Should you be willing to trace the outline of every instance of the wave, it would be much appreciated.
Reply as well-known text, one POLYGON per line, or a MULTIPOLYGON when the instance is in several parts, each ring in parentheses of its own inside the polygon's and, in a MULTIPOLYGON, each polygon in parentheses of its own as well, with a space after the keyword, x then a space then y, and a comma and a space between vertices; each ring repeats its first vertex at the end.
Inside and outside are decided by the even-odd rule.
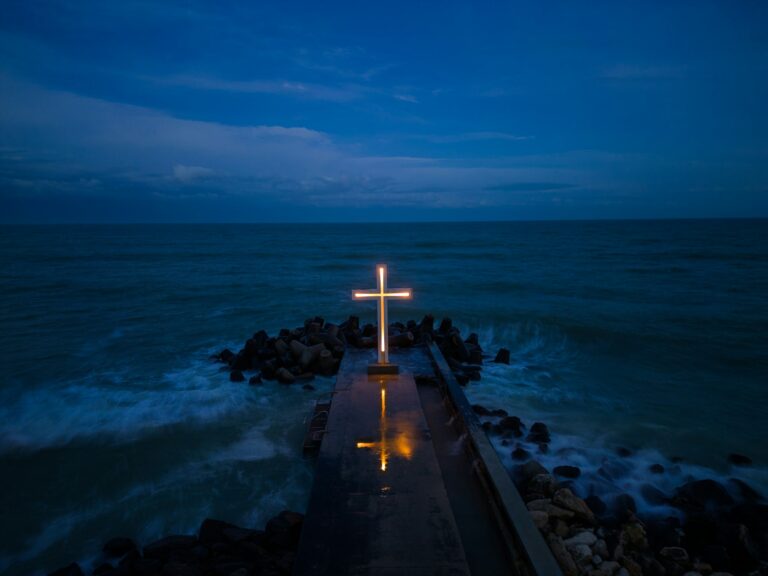
POLYGON ((129 370, 91 374, 79 381, 73 381, 24 391, 19 397, 13 390, 3 390, 3 401, 0 407, 0 454, 13 451, 31 451, 63 445, 77 439, 96 439, 100 441, 127 442, 166 426, 182 423, 197 424, 208 422, 246 410, 252 397, 252 391, 246 386, 233 386, 210 361, 201 359, 190 363, 187 367, 164 374, 156 385, 138 385, 133 382, 136 378, 129 370))

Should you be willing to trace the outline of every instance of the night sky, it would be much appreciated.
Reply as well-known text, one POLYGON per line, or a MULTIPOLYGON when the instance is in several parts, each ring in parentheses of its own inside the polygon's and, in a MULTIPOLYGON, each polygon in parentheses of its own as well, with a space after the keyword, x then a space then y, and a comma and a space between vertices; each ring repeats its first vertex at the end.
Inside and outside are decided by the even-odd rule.
POLYGON ((0 222, 230 222, 740 217, 768 215, 768 2, 718 2, 385 2, 215 2, 38 2, 1 0, 0 31, 0 222))

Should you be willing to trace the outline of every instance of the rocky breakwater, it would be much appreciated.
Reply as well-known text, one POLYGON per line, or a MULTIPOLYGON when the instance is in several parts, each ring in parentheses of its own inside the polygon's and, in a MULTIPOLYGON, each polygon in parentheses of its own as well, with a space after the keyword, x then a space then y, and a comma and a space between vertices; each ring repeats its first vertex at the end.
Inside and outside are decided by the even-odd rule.
MULTIPOLYGON (((247 576, 255 575, 272 576, 289 575, 292 570, 304 516, 296 512, 284 511, 268 521, 264 530, 246 529, 219 520, 205 519, 196 535, 170 535, 140 547, 132 539, 124 537, 112 538, 106 542, 91 574, 98 576, 247 576)), ((72 563, 53 572, 48 576, 84 576, 85 572, 78 563, 72 563)))
MULTIPOLYGON (((768 575, 768 505, 762 496, 741 479, 731 478, 724 483, 710 478, 695 478, 681 470, 677 458, 668 468, 659 463, 651 464, 636 458, 630 450, 618 448, 591 465, 585 463, 584 454, 569 447, 551 448, 552 436, 546 424, 537 422, 528 427, 519 418, 475 404, 474 409, 505 460, 510 464, 510 472, 536 524, 566 576, 685 576, 768 575), (658 487, 675 486, 667 491, 658 487), (674 485, 679 477, 682 483, 674 485)), ((746 457, 731 454, 730 462, 749 463, 746 457)))
MULTIPOLYGON (((361 325, 358 316, 351 316, 340 324, 329 323, 319 315, 306 320, 302 326, 293 329, 283 328, 273 337, 264 330, 260 330, 247 339, 237 354, 226 347, 213 358, 224 364, 231 381, 257 385, 265 381, 277 381, 283 384, 304 383, 305 388, 312 389, 310 382, 316 375, 329 376, 336 374, 347 347, 374 349, 377 345, 377 331, 375 325, 369 323, 361 325)), ((433 315, 425 315, 421 321, 410 320, 406 323, 394 322, 388 327, 389 349, 404 348, 433 340, 441 350, 457 379, 462 385, 479 380, 484 356, 477 334, 473 333, 464 339, 450 318, 444 318, 436 329, 433 315)), ((509 362, 509 352, 502 350, 497 356, 503 361, 509 362)))

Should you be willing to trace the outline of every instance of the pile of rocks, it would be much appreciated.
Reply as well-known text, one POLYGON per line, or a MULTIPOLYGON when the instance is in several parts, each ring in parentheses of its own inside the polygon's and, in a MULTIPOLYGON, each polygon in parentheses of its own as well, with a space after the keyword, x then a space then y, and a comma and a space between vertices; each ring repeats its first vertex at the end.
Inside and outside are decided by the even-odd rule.
MULTIPOLYGON (((274 576, 291 574, 304 516, 285 510, 267 522, 265 530, 245 529, 219 520, 207 519, 203 522, 197 535, 171 535, 149 544, 140 549, 133 540, 124 537, 114 538, 104 544, 102 561, 91 573, 95 576, 248 576, 256 574, 274 576)), ((48 576, 84 576, 84 572, 76 562, 53 572, 48 576)))
MULTIPOLYGON (((505 412, 475 405, 474 409, 488 432, 499 437, 502 446, 514 446, 510 456, 519 463, 514 465, 511 474, 531 514, 566 576, 709 576, 731 574, 768 575, 768 506, 763 498, 743 481, 734 478, 729 481, 729 489, 713 479, 691 479, 668 495, 649 484, 643 486, 642 497, 645 501, 675 509, 679 514, 662 517, 640 514, 633 497, 626 493, 613 496, 607 504, 591 486, 589 494, 578 494, 579 488, 575 480, 583 474, 579 468, 565 463, 548 470, 531 455, 533 450, 541 454, 548 453, 551 436, 547 425, 537 422, 528 429, 520 419, 505 412)), ((664 467, 656 463, 649 471, 655 474, 664 474, 664 467)), ((629 457, 629 451, 620 448, 617 452, 619 458, 629 457)), ((610 472, 602 467, 600 472, 607 480, 610 472)))
MULTIPOLYGON (((358 316, 351 316, 340 324, 328 323, 320 315, 306 320, 303 326, 292 329, 282 328, 274 338, 262 329, 247 339, 237 354, 226 348, 213 358, 225 364, 233 382, 243 382, 248 380, 250 384, 259 384, 264 380, 274 380, 286 384, 312 380, 316 375, 331 376, 336 374, 346 347, 363 348, 376 348, 378 340, 376 327, 372 323, 361 325, 358 316)), ((428 341, 434 341, 442 352, 461 385, 480 379, 481 366, 485 357, 478 341, 478 335, 473 333, 463 340, 459 329, 454 326, 450 318, 443 319, 435 331, 433 315, 425 315, 419 323, 411 319, 406 323, 394 322, 388 327, 389 349, 404 348, 428 341)), ((509 350, 500 349, 495 361, 509 363, 509 350)))

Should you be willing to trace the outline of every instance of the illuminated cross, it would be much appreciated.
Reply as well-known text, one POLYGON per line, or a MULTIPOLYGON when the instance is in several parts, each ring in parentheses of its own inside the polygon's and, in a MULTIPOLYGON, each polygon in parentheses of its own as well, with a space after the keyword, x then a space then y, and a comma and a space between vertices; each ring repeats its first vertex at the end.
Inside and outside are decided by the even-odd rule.
POLYGON ((387 270, 386 265, 380 264, 376 266, 377 278, 377 290, 353 291, 353 299, 377 299, 378 309, 378 363, 369 367, 369 373, 397 373, 397 367, 389 364, 387 331, 388 327, 387 299, 410 299, 412 295, 411 289, 398 289, 387 292, 387 270))

